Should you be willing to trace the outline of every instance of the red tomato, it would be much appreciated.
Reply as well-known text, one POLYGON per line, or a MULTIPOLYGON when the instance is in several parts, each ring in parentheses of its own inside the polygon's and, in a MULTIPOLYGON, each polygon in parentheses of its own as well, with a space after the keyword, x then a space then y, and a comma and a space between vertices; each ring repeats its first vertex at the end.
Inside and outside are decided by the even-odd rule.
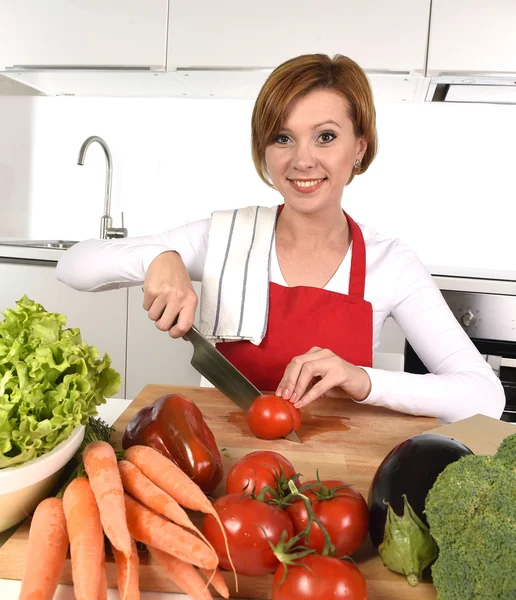
MULTIPOLYGON (((326 529, 335 548, 335 556, 339 557, 351 555, 358 550, 364 541, 368 533, 369 515, 367 503, 358 490, 349 486, 335 491, 333 498, 319 499, 317 491, 306 490, 302 493, 309 499, 313 511, 315 515, 326 529)), ((302 499, 296 499, 286 509, 292 520, 296 534, 305 529, 308 523, 308 515, 302 499)), ((312 525, 308 541, 302 543, 318 552, 322 552, 324 545, 324 537, 318 525, 314 521, 312 525)), ((345 485, 343 481, 327 480, 322 482, 326 489, 330 489, 345 485)), ((316 484, 315 480, 302 483, 301 485, 316 484)))
MULTIPOLYGON (((239 493, 253 494, 258 495, 264 487, 268 486, 278 492, 286 480, 294 476, 296 472, 293 465, 284 457, 280 454, 272 451, 258 451, 247 454, 234 464, 228 473, 226 483, 226 494, 239 493)), ((266 493, 265 499, 271 498, 271 494, 266 493)), ((288 488, 285 492, 289 493, 288 488)))
MULTIPOLYGON (((278 566, 278 562, 269 545, 265 533, 273 544, 278 544, 283 530, 287 531, 287 540, 293 536, 293 525, 287 513, 277 506, 267 504, 254 499, 249 496, 240 494, 229 494, 216 500, 213 505, 224 526, 233 563, 238 574, 252 576, 259 576, 274 573, 278 566)), ((203 533, 214 548, 219 558, 219 563, 221 567, 227 570, 231 569, 222 533, 220 528, 213 516, 206 514, 203 524, 203 533)))
POLYGON ((367 600, 367 589, 366 582, 358 568, 348 561, 341 561, 335 558, 313 554, 299 559, 299 566, 288 565, 288 573, 284 582, 280 585, 285 573, 284 565, 280 564, 273 579, 273 587, 272 600, 340 600, 367 600))
POLYGON ((274 439, 285 436, 294 431, 298 431, 301 424, 301 415, 300 410, 294 407, 291 402, 272 394, 266 395, 258 396, 253 402, 247 413, 247 420, 249 428, 255 436, 264 439, 274 439))

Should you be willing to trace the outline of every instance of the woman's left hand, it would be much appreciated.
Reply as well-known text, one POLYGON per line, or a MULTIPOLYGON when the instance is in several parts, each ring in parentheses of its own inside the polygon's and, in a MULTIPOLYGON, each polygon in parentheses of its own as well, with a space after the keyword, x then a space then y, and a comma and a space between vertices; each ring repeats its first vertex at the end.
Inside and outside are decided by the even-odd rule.
POLYGON ((304 354, 294 357, 287 367, 275 394, 289 400, 298 408, 305 406, 318 398, 326 396, 334 396, 347 397, 358 401, 363 400, 369 395, 371 388, 371 381, 365 370, 346 361, 327 349, 314 347, 304 354))

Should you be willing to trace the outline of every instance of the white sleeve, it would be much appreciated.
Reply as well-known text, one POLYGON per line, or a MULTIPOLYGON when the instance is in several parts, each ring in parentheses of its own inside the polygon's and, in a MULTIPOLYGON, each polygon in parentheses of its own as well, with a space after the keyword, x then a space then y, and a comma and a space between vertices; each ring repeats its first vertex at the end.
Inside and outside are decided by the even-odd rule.
POLYGON ((363 403, 381 406, 405 413, 437 417, 446 422, 456 421, 479 413, 499 419, 505 406, 505 395, 501 383, 462 328, 448 306, 439 289, 426 268, 411 249, 398 242, 394 250, 396 266, 390 286, 395 286, 391 315, 403 331, 408 341, 429 371, 426 375, 366 368, 371 380, 372 387, 370 394, 363 403))
POLYGON ((192 280, 201 282, 206 253, 210 220, 205 218, 159 234, 137 237, 105 240, 101 239, 91 239, 76 244, 66 251, 58 262, 56 272, 57 279, 79 291, 102 291, 142 284, 147 270, 152 261, 160 254, 167 251, 177 251, 183 260, 192 280))

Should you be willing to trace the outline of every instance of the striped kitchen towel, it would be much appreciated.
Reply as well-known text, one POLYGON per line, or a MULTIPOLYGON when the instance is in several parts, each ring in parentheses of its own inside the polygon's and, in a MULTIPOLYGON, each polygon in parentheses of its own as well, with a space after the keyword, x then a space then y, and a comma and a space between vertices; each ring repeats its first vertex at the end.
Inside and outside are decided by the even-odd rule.
POLYGON ((200 309, 200 332, 212 342, 238 340, 247 340, 258 346, 265 335, 267 326, 269 291, 269 265, 278 207, 251 206, 234 210, 217 211, 212 214, 206 259, 203 273, 200 309))

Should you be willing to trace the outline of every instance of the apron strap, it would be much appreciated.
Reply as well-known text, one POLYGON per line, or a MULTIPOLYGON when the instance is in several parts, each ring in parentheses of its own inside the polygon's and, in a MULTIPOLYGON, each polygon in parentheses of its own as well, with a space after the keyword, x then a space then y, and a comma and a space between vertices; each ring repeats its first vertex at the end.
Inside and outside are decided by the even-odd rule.
POLYGON ((352 249, 351 264, 349 286, 349 295, 355 297, 364 298, 365 281, 366 271, 366 254, 364 238, 360 228, 347 213, 345 213, 351 229, 352 240, 353 244, 352 249))

